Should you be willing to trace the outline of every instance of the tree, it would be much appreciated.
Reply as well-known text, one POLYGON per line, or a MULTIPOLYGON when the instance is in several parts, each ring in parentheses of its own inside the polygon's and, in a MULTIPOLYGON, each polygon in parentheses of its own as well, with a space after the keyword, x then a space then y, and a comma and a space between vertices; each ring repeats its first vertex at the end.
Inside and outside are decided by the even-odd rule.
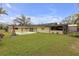
MULTIPOLYGON (((32 18, 27 17, 26 19, 26 16, 22 15, 20 17, 16 17, 16 19, 14 19, 14 22, 18 23, 20 26, 24 26, 29 25, 31 24, 30 19, 32 18)), ((23 28, 21 28, 21 31, 23 31, 23 28)), ((15 29, 14 28, 14 30, 15 30, 15 29)))
POLYGON ((75 14, 76 18, 77 17, 75 21, 74 20, 74 24, 78 24, 79 22, 79 14, 75 14))
POLYGON ((0 8, 0 16, 4 14, 7 15, 8 15, 6 10, 4 8, 0 8))
POLYGON ((72 15, 65 18, 62 22, 64 23, 71 24, 75 24, 79 23, 79 14, 78 13, 73 15, 72 15))
MULTIPOLYGON (((1 7, 0 10, 0 16, 4 14, 4 15, 8 15, 5 9, 1 7)), ((0 33, 0 39, 1 41, 4 35, 3 33, 0 33)))
POLYGON ((62 23, 66 24, 70 24, 71 22, 70 23, 71 16, 69 16, 65 18, 62 22, 62 23))
POLYGON ((20 17, 16 17, 16 19, 14 19, 14 22, 18 23, 19 25, 23 26, 31 24, 30 19, 32 18, 27 17, 26 19, 26 16, 22 15, 20 17))
MULTIPOLYGON (((0 16, 4 14, 4 15, 8 15, 6 10, 5 9, 1 7, 0 10, 0 16)), ((4 24, 0 24, 0 29, 4 27, 6 25, 4 24)))
POLYGON ((77 23, 77 28, 79 32, 79 23, 77 23))

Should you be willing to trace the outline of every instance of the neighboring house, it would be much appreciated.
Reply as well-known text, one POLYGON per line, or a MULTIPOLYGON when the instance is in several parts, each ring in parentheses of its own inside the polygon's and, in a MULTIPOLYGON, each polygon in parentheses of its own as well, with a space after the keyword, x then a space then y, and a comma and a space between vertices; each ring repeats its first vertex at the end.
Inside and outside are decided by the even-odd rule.
MULTIPOLYGON (((64 33, 65 34, 67 32, 68 28, 68 26, 64 24, 51 23, 49 23, 47 24, 34 25, 30 25, 24 26, 15 25, 15 32, 36 32, 49 33, 56 33, 63 34, 64 33)), ((12 25, 9 25, 9 30, 8 28, 9 32, 12 32, 13 28, 12 25)))
POLYGON ((68 31, 71 32, 79 32, 78 23, 79 25, 79 18, 77 17, 72 19, 74 20, 70 22, 72 23, 70 24, 68 24, 68 31))
POLYGON ((79 24, 78 26, 79 22, 79 12, 78 14, 74 14, 65 18, 63 21, 63 23, 69 24, 68 25, 68 32, 79 32, 79 24))
POLYGON ((77 24, 72 24, 68 25, 68 32, 77 32, 78 31, 77 24))

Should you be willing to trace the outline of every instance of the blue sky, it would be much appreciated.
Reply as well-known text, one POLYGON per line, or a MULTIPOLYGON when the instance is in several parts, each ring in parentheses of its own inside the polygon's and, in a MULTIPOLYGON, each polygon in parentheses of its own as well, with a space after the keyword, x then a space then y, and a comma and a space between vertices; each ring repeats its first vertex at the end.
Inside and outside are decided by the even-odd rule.
POLYGON ((0 4, 0 8, 1 6, 4 7, 8 12, 8 16, 4 16, 0 17, 0 18, 4 20, 0 20, 0 21, 5 22, 12 22, 12 20, 16 17, 21 15, 22 14, 23 14, 27 17, 31 17, 31 22, 35 24, 42 23, 49 23, 56 22, 60 22, 66 17, 78 12, 79 10, 79 6, 78 8, 77 4, 71 3, 2 3, 4 4, 0 4))

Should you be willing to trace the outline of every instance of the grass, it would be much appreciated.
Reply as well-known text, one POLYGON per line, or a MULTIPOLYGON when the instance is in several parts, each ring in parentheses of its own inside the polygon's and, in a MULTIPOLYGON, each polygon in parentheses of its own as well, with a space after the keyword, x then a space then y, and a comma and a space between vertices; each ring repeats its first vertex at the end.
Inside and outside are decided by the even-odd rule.
POLYGON ((72 32, 74 33, 69 33, 70 36, 74 37, 78 37, 79 39, 79 32, 72 32))
POLYGON ((62 55, 63 57, 63 55, 67 56, 65 55, 79 55, 79 47, 77 46, 79 46, 78 42, 79 44, 79 39, 77 38, 72 37, 65 35, 51 34, 39 33, 34 34, 25 35, 10 37, 10 35, 8 34, 4 37, 3 41, 0 42, 0 55, 5 56, 50 56, 59 55, 57 56, 62 55))

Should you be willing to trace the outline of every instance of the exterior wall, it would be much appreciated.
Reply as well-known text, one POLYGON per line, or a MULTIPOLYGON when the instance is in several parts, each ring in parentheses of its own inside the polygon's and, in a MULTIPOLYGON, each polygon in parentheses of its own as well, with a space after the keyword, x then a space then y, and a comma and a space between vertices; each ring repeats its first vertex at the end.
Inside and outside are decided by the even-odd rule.
POLYGON ((49 33, 49 27, 48 27, 41 26, 37 27, 37 32, 48 33, 49 33))
POLYGON ((20 26, 16 27, 19 28, 14 30, 17 32, 28 32, 29 31, 28 27, 20 26), (27 29, 26 30, 26 28, 27 28, 27 29))
MULTIPOLYGON (((36 30, 36 28, 35 27, 31 27, 23 26, 16 26, 14 27, 19 29, 15 29, 15 32, 30 32, 30 28, 33 28, 34 33, 36 30)), ((14 31, 13 30, 12 26, 9 26, 8 31, 10 32, 14 31)))
MULTIPOLYGON (((15 29, 15 32, 30 32, 30 28, 33 28, 33 32, 37 32, 46 33, 56 33, 63 34, 63 31, 57 30, 50 30, 50 27, 43 26, 31 27, 18 26, 15 27, 19 29, 15 29), (22 30, 22 28, 23 28, 23 29, 22 30), (25 29, 26 28, 28 29, 25 29)), ((12 32, 13 29, 12 26, 9 26, 9 32, 12 32)))
POLYGON ((49 32, 52 33, 58 34, 57 33, 59 34, 63 34, 63 31, 59 30, 53 30, 49 32))
POLYGON ((37 32, 48 33, 54 33, 57 34, 55 33, 62 34, 63 34, 63 30, 50 30, 50 27, 46 27, 40 26, 42 27, 37 27, 37 32), (45 29, 42 29, 43 28, 45 29))
MULTIPOLYGON (((31 28, 33 28, 33 32, 37 32, 46 33, 54 33, 63 34, 63 30, 51 30, 50 27, 44 26, 29 26, 31 27, 27 26, 16 26, 14 27, 19 29, 15 29, 15 32, 31 32, 30 29, 31 28)), ((13 29, 12 26, 9 26, 9 32, 12 32, 13 29)), ((70 27, 69 26, 69 28, 70 28, 70 27)))
MULTIPOLYGON (((26 29, 24 29, 24 27, 21 26, 17 26, 15 28, 18 28, 18 29, 15 29, 15 32, 22 32, 23 31, 24 32, 24 31, 28 31, 28 29, 27 30, 26 29), (22 28, 23 28, 23 29, 22 28)), ((8 30, 9 30, 9 32, 12 32, 13 29, 12 26, 9 26, 9 29, 8 30)))
POLYGON ((77 25, 75 24, 71 25, 68 25, 68 31, 71 32, 76 32, 77 30, 77 25))

